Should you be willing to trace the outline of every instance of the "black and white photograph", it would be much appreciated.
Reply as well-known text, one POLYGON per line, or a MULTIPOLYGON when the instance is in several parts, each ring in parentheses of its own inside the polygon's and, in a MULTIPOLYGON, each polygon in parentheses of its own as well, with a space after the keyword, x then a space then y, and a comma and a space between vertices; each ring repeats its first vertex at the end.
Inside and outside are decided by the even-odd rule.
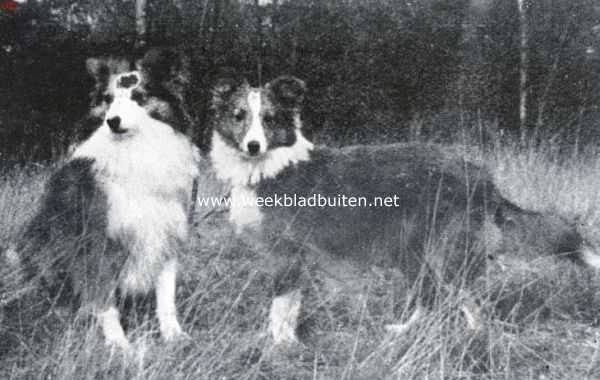
POLYGON ((148 380, 411 379, 600 379, 600 1, 591 0, 0 0, 0 379, 141 379, 148 380))

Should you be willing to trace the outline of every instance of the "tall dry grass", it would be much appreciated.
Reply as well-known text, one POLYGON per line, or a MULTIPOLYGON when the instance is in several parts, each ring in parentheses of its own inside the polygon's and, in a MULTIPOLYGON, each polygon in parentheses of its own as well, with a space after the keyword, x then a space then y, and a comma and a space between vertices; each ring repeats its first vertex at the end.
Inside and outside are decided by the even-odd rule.
MULTIPOLYGON (((193 340, 186 345, 165 345, 158 335, 156 321, 143 306, 137 316, 128 320, 130 338, 135 349, 129 353, 113 352, 105 347, 94 320, 84 315, 63 315, 36 326, 35 337, 19 335, 17 319, 27 322, 27 316, 6 313, 0 329, 0 337, 10 337, 10 345, 0 359, 0 379, 38 378, 43 379, 268 379, 533 379, 600 378, 600 345, 598 323, 600 277, 592 271, 569 262, 546 257, 533 260, 513 258, 506 263, 491 263, 488 276, 469 290, 478 297, 484 316, 484 328, 477 332, 469 331, 460 310, 461 297, 458 291, 441 294, 430 311, 414 329, 401 336, 390 336, 384 329, 385 324, 405 320, 410 312, 405 301, 410 285, 398 286, 398 274, 393 270, 373 270, 364 291, 358 294, 351 289, 333 293, 324 292, 317 278, 306 302, 301 333, 306 344, 285 350, 273 347, 266 333, 268 309, 270 302, 269 279, 255 265, 258 252, 235 237, 227 223, 225 213, 199 209, 189 252, 182 259, 178 304, 181 321, 193 340)), ((592 150, 566 156, 551 144, 525 148, 498 138, 484 150, 476 137, 459 139, 447 148, 489 165, 503 194, 523 207, 554 212, 567 217, 578 217, 588 236, 596 236, 598 222, 597 191, 600 187, 600 156, 592 150)), ((18 237, 18 229, 33 213, 49 170, 17 169, 0 179, 0 244, 5 246, 18 237)), ((200 195, 222 194, 223 190, 208 173, 201 183, 200 195)), ((19 287, 6 282, 6 278, 0 279, 0 292, 19 287)), ((447 250, 448 246, 434 244, 430 249, 447 250)))

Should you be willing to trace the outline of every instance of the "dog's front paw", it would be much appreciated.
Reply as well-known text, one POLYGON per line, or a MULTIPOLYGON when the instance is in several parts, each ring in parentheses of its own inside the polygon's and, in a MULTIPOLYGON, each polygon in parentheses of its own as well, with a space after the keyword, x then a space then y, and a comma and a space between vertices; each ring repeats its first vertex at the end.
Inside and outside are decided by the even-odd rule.
POLYGON ((190 335, 183 331, 181 327, 178 323, 173 323, 175 324, 171 324, 164 326, 162 326, 161 331, 161 335, 164 340, 169 343, 176 342, 190 341, 191 339, 190 335))
POLYGON ((110 352, 120 351, 124 353, 127 353, 131 351, 131 344, 125 336, 111 336, 107 335, 105 338, 105 345, 112 351, 110 352))
POLYGON ((113 351, 116 349, 124 351, 129 351, 131 347, 119 320, 119 313, 115 307, 111 307, 99 314, 98 317, 105 340, 105 344, 113 351))
POLYGON ((273 343, 277 346, 290 346, 299 345, 300 341, 296 333, 296 329, 288 324, 284 324, 276 326, 271 325, 270 328, 271 335, 273 339, 273 343))

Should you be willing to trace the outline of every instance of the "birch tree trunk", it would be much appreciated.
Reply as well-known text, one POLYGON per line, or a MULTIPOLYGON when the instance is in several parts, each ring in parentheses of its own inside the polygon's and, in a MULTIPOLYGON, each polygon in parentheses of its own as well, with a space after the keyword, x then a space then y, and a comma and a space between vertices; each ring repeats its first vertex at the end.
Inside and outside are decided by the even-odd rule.
POLYGON ((263 31, 263 22, 261 12, 261 2, 258 0, 254 0, 254 9, 256 13, 256 20, 257 42, 256 57, 257 67, 258 85, 262 87, 263 81, 262 82, 263 63, 264 49, 263 42, 264 44, 263 31))
POLYGON ((519 20, 519 28, 520 42, 519 46, 520 52, 519 79, 519 124, 522 140, 524 140, 528 115, 528 108, 527 104, 528 98, 528 81, 529 59, 529 54, 528 50, 529 44, 529 36, 527 10, 527 0, 517 0, 518 4, 519 20))
POLYGON ((145 46, 146 42, 147 27, 146 12, 147 4, 147 0, 136 0, 135 5, 136 32, 137 35, 136 44, 141 47, 145 46))

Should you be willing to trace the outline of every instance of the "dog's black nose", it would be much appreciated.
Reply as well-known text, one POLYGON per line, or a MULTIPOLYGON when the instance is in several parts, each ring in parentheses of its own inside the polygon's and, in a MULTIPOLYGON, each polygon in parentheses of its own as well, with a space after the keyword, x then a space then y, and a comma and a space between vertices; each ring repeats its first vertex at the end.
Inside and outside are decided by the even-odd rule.
POLYGON ((254 140, 253 140, 247 143, 247 145, 248 153, 253 156, 258 154, 260 150, 260 144, 258 141, 254 140))
POLYGON ((115 116, 117 117, 113 117, 106 120, 108 125, 110 128, 112 132, 119 133, 123 132, 124 131, 120 128, 121 120, 119 116, 115 116))

